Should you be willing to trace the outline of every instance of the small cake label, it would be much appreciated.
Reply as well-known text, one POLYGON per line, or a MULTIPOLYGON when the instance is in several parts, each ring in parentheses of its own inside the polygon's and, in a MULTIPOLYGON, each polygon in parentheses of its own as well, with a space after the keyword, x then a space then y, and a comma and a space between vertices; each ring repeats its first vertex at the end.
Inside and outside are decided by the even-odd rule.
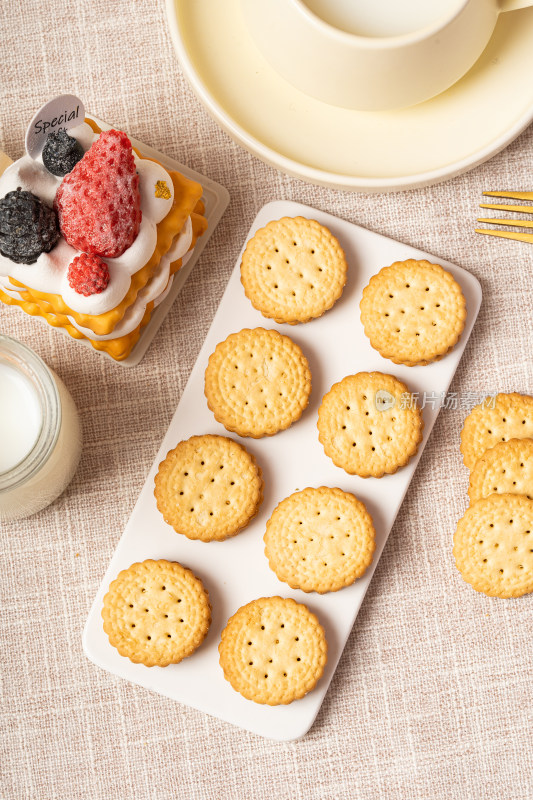
POLYGON ((36 159, 41 153, 48 135, 61 129, 67 130, 83 123, 85 118, 85 110, 82 101, 74 95, 63 95, 54 98, 39 109, 31 121, 26 133, 25 141, 26 151, 31 158, 36 159))

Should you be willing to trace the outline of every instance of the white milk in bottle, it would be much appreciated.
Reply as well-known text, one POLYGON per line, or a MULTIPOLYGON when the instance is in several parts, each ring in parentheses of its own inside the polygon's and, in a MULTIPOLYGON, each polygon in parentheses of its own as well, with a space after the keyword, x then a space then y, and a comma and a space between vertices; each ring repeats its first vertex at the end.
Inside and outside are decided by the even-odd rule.
POLYGON ((0 522, 30 516, 48 505, 60 495, 74 475, 81 452, 81 439, 79 421, 74 402, 63 383, 32 350, 16 340, 0 334, 0 522))

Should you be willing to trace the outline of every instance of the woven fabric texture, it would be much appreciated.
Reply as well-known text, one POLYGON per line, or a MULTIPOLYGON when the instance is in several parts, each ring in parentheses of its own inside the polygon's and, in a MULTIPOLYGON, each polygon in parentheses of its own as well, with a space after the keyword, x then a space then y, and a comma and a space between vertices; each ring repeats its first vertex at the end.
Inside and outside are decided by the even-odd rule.
POLYGON ((261 205, 276 198, 301 201, 464 266, 480 279, 485 295, 480 315, 451 389, 472 404, 477 396, 498 391, 532 392, 533 246, 475 235, 474 222, 483 189, 532 189, 533 127, 500 154, 468 174, 432 188, 386 195, 346 194, 305 184, 270 168, 235 144, 200 106, 180 70, 169 37, 163 3, 132 0, 1 2, 0 147, 13 157, 20 157, 25 129, 36 109, 49 97, 71 91, 81 96, 90 112, 228 187, 231 204, 139 368, 129 370, 91 353, 12 308, 0 307, 0 330, 31 345, 66 382, 80 410, 85 442, 80 468, 70 487, 51 507, 27 521, 1 525, 0 716, 0 799, 5 800, 313 800, 466 800, 531 800, 533 789, 531 658, 533 596, 505 601, 479 595, 464 583, 454 566, 450 539, 467 503, 467 474, 459 454, 459 435, 466 409, 442 410, 399 515, 315 725, 303 740, 284 744, 265 740, 130 684, 97 668, 82 654, 81 633, 94 596, 188 378, 250 224, 261 205))

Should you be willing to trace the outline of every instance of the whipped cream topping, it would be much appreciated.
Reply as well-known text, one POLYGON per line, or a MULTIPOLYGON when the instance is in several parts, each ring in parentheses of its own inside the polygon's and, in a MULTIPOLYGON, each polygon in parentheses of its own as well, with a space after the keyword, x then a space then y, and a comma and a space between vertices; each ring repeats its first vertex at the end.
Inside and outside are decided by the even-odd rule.
MULTIPOLYGON (((62 236, 50 253, 42 253, 34 264, 17 264, 0 254, 0 276, 11 277, 33 289, 44 293, 61 295, 65 303, 74 311, 90 315, 102 314, 116 307, 125 298, 131 283, 131 276, 145 265, 153 254, 157 240, 157 225, 170 211, 174 198, 173 184, 169 174, 162 166, 150 160, 140 159, 134 153, 134 158, 139 177, 142 219, 139 233, 132 245, 119 258, 105 258, 109 268, 110 280, 106 289, 100 293, 86 297, 74 291, 68 284, 67 275, 69 263, 81 252, 70 246, 62 236), (169 198, 155 197, 155 184, 159 181, 165 181, 171 193, 169 198)), ((62 179, 48 172, 40 160, 34 160, 25 155, 9 167, 0 178, 0 198, 19 187, 31 192, 51 206, 62 179)), ((78 125, 67 132, 79 141, 86 151, 98 137, 87 124, 78 125)))
MULTIPOLYGON (((132 332, 141 322, 148 304, 154 300, 154 308, 161 303, 170 291, 174 275, 170 276, 170 264, 177 259, 182 258, 182 267, 193 253, 189 249, 191 245, 193 232, 191 219, 189 217, 182 231, 174 240, 170 249, 161 261, 149 282, 139 293, 134 303, 129 307, 124 316, 111 333, 102 335, 97 335, 91 330, 78 324, 72 317, 68 316, 69 322, 89 339, 102 341, 114 339, 132 332)), ((10 283, 9 279, 0 276, 0 288, 10 297, 20 300, 20 293, 21 289, 10 283)))
POLYGON ((170 273, 170 264, 179 258, 183 258, 183 264, 187 262, 189 256, 188 252, 192 239, 192 224, 189 217, 181 234, 177 237, 168 253, 164 256, 148 284, 140 291, 134 303, 129 307, 121 321, 117 324, 112 332, 108 334, 96 335, 93 331, 79 325, 73 318, 69 316, 69 322, 88 338, 95 340, 110 340, 127 334, 134 330, 141 322, 147 306, 150 302, 155 301, 154 308, 162 301, 170 289, 173 277, 170 273))

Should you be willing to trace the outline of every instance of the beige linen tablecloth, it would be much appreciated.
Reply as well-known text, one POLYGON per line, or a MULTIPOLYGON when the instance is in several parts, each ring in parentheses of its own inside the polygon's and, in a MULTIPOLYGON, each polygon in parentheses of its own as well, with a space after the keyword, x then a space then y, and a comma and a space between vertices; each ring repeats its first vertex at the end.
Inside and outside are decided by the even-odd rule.
POLYGON ((2 663, 1 706, 0 799, 7 800, 372 800, 529 800, 533 797, 532 682, 533 597, 504 601, 479 595, 463 582, 453 564, 450 538, 466 504, 467 474, 457 449, 464 410, 441 411, 315 725, 302 741, 275 744, 109 675, 89 662, 82 653, 81 633, 91 603, 186 382, 253 217, 264 203, 277 198, 301 201, 463 265, 482 281, 483 308, 451 389, 470 401, 485 391, 532 391, 532 246, 475 236, 473 222, 483 188, 533 189, 533 131, 532 127, 504 152, 469 174, 433 188, 389 195, 344 194, 303 184, 266 166, 230 140, 199 105, 183 77, 169 39, 161 0, 155 3, 126 0, 46 0, 0 3, 1 59, 0 146, 14 157, 21 156, 24 131, 35 110, 52 95, 74 91, 93 113, 228 187, 232 204, 139 368, 129 371, 87 351, 11 308, 0 308, 0 330, 25 341, 56 369, 72 392, 81 414, 85 443, 80 469, 66 493, 49 509, 26 521, 1 526, 0 656, 2 663))

